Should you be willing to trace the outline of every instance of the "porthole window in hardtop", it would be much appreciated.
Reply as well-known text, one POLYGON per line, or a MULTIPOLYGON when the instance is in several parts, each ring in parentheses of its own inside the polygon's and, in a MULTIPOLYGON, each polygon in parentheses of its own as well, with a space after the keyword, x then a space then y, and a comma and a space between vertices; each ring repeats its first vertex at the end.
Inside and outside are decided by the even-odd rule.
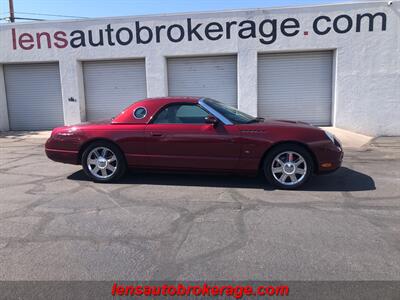
POLYGON ((137 107, 139 108, 136 108, 133 114, 136 119, 142 119, 147 115, 147 111, 146 108, 142 107, 137 107))

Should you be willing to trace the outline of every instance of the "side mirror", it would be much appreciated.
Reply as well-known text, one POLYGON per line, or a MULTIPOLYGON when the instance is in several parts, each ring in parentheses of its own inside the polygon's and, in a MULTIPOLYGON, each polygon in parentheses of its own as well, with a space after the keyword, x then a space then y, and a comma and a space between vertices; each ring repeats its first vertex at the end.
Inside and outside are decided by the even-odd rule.
POLYGON ((218 122, 219 122, 217 118, 211 115, 207 115, 209 116, 205 117, 205 123, 208 124, 213 124, 214 126, 218 124, 218 122))

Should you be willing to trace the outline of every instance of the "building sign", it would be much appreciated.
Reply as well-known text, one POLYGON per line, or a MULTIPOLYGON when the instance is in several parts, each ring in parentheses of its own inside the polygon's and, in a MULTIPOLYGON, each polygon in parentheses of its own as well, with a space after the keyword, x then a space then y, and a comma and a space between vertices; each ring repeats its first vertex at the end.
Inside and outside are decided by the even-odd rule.
POLYGON ((236 37, 240 39, 256 39, 261 43, 267 45, 274 43, 279 35, 286 37, 292 37, 302 34, 307 37, 310 33, 321 36, 331 33, 344 34, 351 31, 355 32, 372 31, 376 30, 381 31, 386 31, 387 17, 384 12, 368 13, 358 14, 354 17, 344 14, 332 17, 325 15, 315 17, 309 30, 303 29, 299 20, 292 17, 281 20, 268 18, 260 21, 249 20, 220 22, 214 21, 206 23, 194 22, 191 18, 187 18, 183 24, 158 25, 152 26, 142 24, 140 21, 135 21, 131 27, 116 27, 111 24, 95 30, 73 30, 69 32, 61 30, 50 33, 45 31, 31 33, 21 32, 14 28, 11 28, 12 50, 20 49, 25 50, 57 48, 61 49, 69 47, 74 48, 112 46, 118 45, 125 46, 137 44, 145 44, 166 42, 177 43, 184 41, 216 41, 236 37))

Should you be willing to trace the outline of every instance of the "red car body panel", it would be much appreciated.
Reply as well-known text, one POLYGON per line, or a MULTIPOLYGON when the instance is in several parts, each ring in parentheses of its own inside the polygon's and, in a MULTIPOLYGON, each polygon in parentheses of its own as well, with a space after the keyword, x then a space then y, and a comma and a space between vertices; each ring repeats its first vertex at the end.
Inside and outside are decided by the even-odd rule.
POLYGON ((325 134, 323 130, 301 122, 270 120, 263 122, 247 124, 225 125, 220 122, 216 125, 210 124, 151 124, 154 115, 164 106, 173 103, 197 103, 200 98, 188 97, 175 97, 173 98, 156 98, 143 100, 133 104, 112 120, 108 120, 56 128, 46 143, 45 150, 48 157, 55 161, 74 164, 79 164, 82 152, 85 146, 96 140, 105 140, 115 143, 122 151, 129 167, 151 169, 217 171, 256 174, 267 151, 274 145, 285 142, 295 142, 303 145, 311 151, 314 159, 316 172, 328 172, 337 169, 341 164, 343 153, 339 144, 334 144, 325 134), (147 115, 142 119, 135 119, 132 114, 137 107, 146 107, 147 115))

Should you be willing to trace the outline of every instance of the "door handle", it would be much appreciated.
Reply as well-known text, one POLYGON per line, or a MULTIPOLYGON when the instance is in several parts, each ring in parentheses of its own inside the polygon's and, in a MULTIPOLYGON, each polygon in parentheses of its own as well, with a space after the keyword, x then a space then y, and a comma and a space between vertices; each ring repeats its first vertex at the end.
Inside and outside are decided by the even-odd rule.
POLYGON ((162 133, 156 132, 151 132, 151 134, 150 132, 151 136, 159 137, 163 135, 162 133))

